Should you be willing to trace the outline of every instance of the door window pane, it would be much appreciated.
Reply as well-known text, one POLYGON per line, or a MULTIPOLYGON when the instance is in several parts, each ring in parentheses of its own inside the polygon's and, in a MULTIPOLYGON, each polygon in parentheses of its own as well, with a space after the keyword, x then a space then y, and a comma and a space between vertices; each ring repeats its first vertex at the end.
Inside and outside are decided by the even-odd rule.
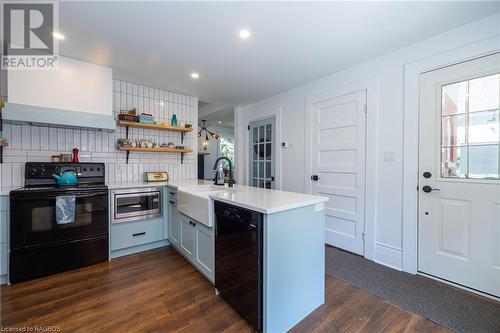
POLYGON ((260 126, 259 129, 259 142, 264 142, 265 138, 264 139, 265 133, 265 126, 260 126))
POLYGON ((267 125, 266 126, 266 141, 269 142, 272 140, 272 126, 273 125, 269 124, 267 125))
POLYGON ((466 115, 462 114, 458 115, 443 117, 442 122, 442 146, 457 146, 466 144, 466 128, 465 123, 466 115))
POLYGON ((264 158, 265 153, 264 150, 264 144, 260 144, 259 147, 260 145, 259 150, 259 156, 262 161, 264 158))
POLYGON ((491 145, 489 146, 470 146, 469 151, 469 170, 468 174, 469 178, 490 179, 498 179, 498 173, 499 169, 498 167, 499 145, 491 145))
POLYGON ((485 144, 492 143, 497 144, 500 140, 499 125, 500 121, 499 116, 499 111, 497 110, 495 111, 477 112, 469 114, 469 144, 485 144))
POLYGON ((271 158, 272 151, 270 150, 272 150, 271 145, 271 143, 267 143, 266 146, 266 150, 265 157, 266 155, 266 160, 270 160, 271 158))
POLYGON ((488 76, 475 79, 469 81, 469 112, 481 111, 498 109, 500 107, 499 102, 500 104, 500 74, 497 74, 488 76))
POLYGON ((271 173, 271 162, 266 162, 266 178, 270 178, 272 176, 271 173))
POLYGON ((253 130, 253 143, 258 143, 258 127, 254 127, 253 130))
POLYGON ((446 178, 499 179, 500 150, 500 74, 495 74, 442 86, 441 117, 442 122, 441 131, 441 176, 446 178))
POLYGON ((442 173, 443 177, 452 177, 465 178, 467 170, 467 148, 459 147, 452 147, 448 148, 442 148, 442 173))
POLYGON ((448 115, 460 113, 465 113, 466 111, 467 81, 463 81, 465 82, 461 82, 447 85, 442 87, 442 115, 448 115))
POLYGON ((252 167, 253 171, 252 176, 255 177, 257 177, 258 164, 257 162, 253 162, 253 169, 252 167))

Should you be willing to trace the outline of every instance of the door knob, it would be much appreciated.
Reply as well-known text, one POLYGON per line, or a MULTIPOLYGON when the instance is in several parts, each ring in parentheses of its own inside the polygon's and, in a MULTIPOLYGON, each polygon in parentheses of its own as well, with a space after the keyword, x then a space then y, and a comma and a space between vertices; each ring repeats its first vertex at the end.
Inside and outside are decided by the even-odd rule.
POLYGON ((425 186, 423 186, 422 189, 425 193, 429 193, 433 191, 440 191, 440 189, 436 188, 432 188, 431 186, 427 185, 425 186))
POLYGON ((429 172, 424 172, 423 175, 423 177, 428 179, 429 178, 433 175, 429 172))
POLYGON ((320 179, 318 175, 312 175, 311 178, 311 180, 316 181, 318 181, 320 179))

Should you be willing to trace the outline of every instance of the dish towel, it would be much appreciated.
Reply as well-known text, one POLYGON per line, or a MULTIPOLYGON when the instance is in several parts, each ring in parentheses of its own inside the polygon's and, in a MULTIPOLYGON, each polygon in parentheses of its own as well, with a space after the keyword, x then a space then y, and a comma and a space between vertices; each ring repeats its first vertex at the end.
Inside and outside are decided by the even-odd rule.
POLYGON ((75 222, 75 200, 76 202, 75 196, 57 196, 56 199, 56 224, 66 224, 75 222))

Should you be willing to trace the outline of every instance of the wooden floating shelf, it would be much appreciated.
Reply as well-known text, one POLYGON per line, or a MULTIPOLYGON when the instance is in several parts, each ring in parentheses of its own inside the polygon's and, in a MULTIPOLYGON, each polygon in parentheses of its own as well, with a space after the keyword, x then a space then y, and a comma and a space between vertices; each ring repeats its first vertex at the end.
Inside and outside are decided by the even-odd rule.
POLYGON ((163 153, 180 153, 181 155, 181 165, 183 162, 185 153, 190 153, 194 150, 186 148, 182 149, 181 149, 165 147, 149 148, 135 147, 119 147, 118 150, 121 151, 125 151, 126 153, 126 163, 128 164, 130 152, 142 152, 163 153))
POLYGON ((119 147, 120 152, 121 151, 128 151, 143 152, 147 152, 168 153, 189 153, 194 151, 191 149, 181 149, 165 147, 150 148, 134 147, 119 147))
POLYGON ((161 125, 155 124, 150 124, 144 123, 119 120, 118 122, 118 126, 125 127, 130 127, 160 130, 185 133, 193 130, 193 128, 178 127, 161 125))

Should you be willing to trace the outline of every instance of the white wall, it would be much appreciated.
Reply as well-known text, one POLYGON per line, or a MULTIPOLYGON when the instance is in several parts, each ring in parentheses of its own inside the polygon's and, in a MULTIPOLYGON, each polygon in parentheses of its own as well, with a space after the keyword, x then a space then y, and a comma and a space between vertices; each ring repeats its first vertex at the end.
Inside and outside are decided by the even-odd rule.
POLYGON ((110 68, 66 57, 60 56, 58 62, 58 70, 15 70, 8 72, 8 97, 10 103, 33 105, 43 107, 107 115, 112 116, 112 69, 110 68))
MULTIPOLYGON (((130 154, 129 164, 126 164, 125 153, 117 151, 116 146, 117 139, 126 137, 125 127, 118 127, 114 133, 88 129, 68 128, 11 124, 3 123, 3 136, 9 141, 9 146, 4 149, 4 163, 0 165, 0 187, 21 187, 24 183, 24 174, 25 162, 48 162, 53 154, 70 153, 74 147, 80 148, 80 162, 101 162, 106 164, 106 182, 133 182, 142 180, 144 171, 167 171, 172 179, 182 179, 197 178, 197 138, 195 129, 186 134, 183 145, 195 151, 185 155, 184 164, 180 164, 180 153, 169 154, 142 152, 134 152, 130 154)), ((173 113, 177 115, 178 122, 187 122, 195 125, 198 121, 198 98, 170 92, 155 88, 119 80, 113 80, 113 114, 116 119, 120 110, 125 109, 137 108, 138 112, 147 112, 153 114, 156 120, 163 121, 170 120, 173 113)), ((130 128, 129 137, 133 139, 148 139, 160 144, 172 142, 176 145, 181 145, 180 133, 136 128, 130 128)))
MULTIPOLYGON (((370 142, 375 142, 375 163, 367 164, 367 182, 374 181, 376 192, 370 195, 374 198, 375 216, 370 218, 374 224, 374 244, 365 244, 373 247, 373 260, 398 269, 402 268, 402 246, 403 146, 403 125, 404 71, 405 66, 413 62, 485 39, 500 36, 500 15, 496 14, 407 47, 392 53, 323 78, 252 104, 235 109, 235 129, 237 145, 238 180, 245 181, 244 173, 247 166, 244 155, 240 152, 247 149, 242 133, 245 133, 248 119, 258 114, 272 113, 280 109, 282 113, 281 136, 278 140, 287 140, 291 146, 282 152, 282 167, 281 184, 283 190, 305 192, 304 160, 305 156, 305 114, 307 98, 318 93, 374 78, 378 81, 378 114, 371 126, 375 128, 374 134, 366 138, 370 142), (383 157, 385 152, 394 152, 396 161, 385 163, 383 157), (375 175, 375 179, 368 179, 371 175, 375 175)), ((416 146, 407 148, 417 150, 416 146)))

